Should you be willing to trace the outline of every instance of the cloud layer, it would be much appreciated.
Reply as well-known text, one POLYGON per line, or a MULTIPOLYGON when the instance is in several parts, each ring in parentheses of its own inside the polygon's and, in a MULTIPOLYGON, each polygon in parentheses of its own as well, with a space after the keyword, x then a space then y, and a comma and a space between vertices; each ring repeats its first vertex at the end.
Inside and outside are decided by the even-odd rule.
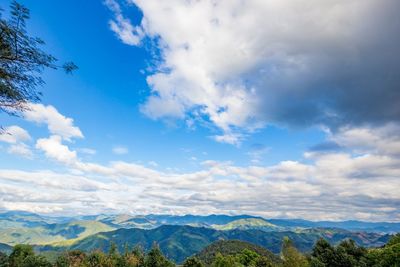
MULTIPOLYGON (((218 142, 239 143, 242 134, 271 123, 290 126, 307 126, 315 124, 322 124, 334 129, 348 124, 381 123, 400 120, 400 46, 400 20, 396 11, 400 8, 400 2, 396 0, 331 0, 327 1, 305 0, 195 1, 174 0, 161 2, 154 0, 129 0, 144 12, 141 24, 131 29, 130 33, 143 42, 145 36, 155 41, 159 55, 157 68, 146 77, 152 93, 142 107, 142 112, 154 119, 170 117, 184 119, 197 118, 208 120, 221 130, 221 136, 215 137, 218 142)), ((113 29, 123 41, 126 34, 113 29)), ((131 45, 140 44, 136 39, 131 45)))
MULTIPOLYGON (((330 220, 357 219, 375 221, 400 221, 400 193, 398 189, 400 185, 400 138, 397 134, 400 128, 397 124, 390 123, 379 127, 343 127, 333 132, 327 129, 325 142, 312 148, 304 153, 304 158, 299 161, 286 160, 270 166, 255 166, 239 167, 230 162, 212 161, 202 161, 200 171, 182 172, 163 170, 156 164, 142 165, 134 162, 112 161, 107 164, 100 164, 83 160, 78 155, 79 148, 75 151, 68 146, 69 142, 50 131, 49 138, 38 138, 35 148, 43 153, 50 160, 58 163, 68 171, 46 171, 40 170, 28 171, 0 169, 0 209, 20 209, 43 213, 80 214, 111 212, 125 212, 138 214, 157 213, 184 214, 204 214, 217 213, 240 214, 246 213, 268 217, 279 217, 330 220)), ((259 144, 252 149, 254 160, 269 149, 259 144)))

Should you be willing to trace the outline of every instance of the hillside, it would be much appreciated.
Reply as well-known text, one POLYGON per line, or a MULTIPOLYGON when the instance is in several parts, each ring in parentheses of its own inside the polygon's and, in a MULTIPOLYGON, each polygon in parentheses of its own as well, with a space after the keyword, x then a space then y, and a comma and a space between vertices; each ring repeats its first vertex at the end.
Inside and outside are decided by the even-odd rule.
POLYGON ((226 224, 218 225, 212 225, 213 228, 219 230, 227 230, 240 229, 244 230, 249 229, 257 229, 267 231, 276 231, 283 230, 283 228, 275 225, 263 219, 259 218, 247 218, 245 219, 241 219, 230 222, 226 224))
POLYGON ((386 222, 368 222, 352 220, 348 221, 311 221, 299 219, 268 219, 267 221, 273 224, 287 229, 308 228, 338 228, 350 231, 361 231, 383 233, 387 233, 394 234, 400 232, 400 223, 386 222))
POLYGON ((157 228, 148 230, 140 229, 119 229, 114 231, 98 233, 82 239, 68 245, 48 246, 40 247, 40 251, 76 249, 87 251, 99 249, 103 251, 108 251, 111 243, 115 243, 120 251, 124 250, 125 244, 132 248, 136 245, 142 246, 145 250, 149 250, 154 242, 158 243, 162 252, 169 258, 177 262, 181 262, 185 258, 199 252, 208 245, 219 240, 239 240, 249 242, 269 250, 274 253, 279 253, 282 245, 282 241, 285 236, 289 237, 300 251, 305 252, 310 251, 312 247, 319 238, 324 238, 333 244, 336 244, 342 240, 349 238, 354 239, 357 244, 368 247, 375 246, 381 246, 389 239, 389 235, 384 235, 373 233, 358 232, 353 232, 337 229, 318 229, 295 232, 287 231, 267 232, 260 230, 248 229, 250 230, 218 230, 201 227, 163 225, 157 228))
MULTIPOLYGON (((167 257, 177 262, 181 262, 187 257, 198 252, 206 246, 214 241, 218 239, 218 232, 214 230, 205 228, 199 228, 187 226, 162 226, 158 228, 149 230, 137 229, 119 229, 115 231, 95 234, 64 248, 60 247, 57 249, 77 249, 86 251, 90 251, 95 249, 99 249, 106 252, 110 247, 111 242, 115 243, 120 251, 123 251, 125 244, 128 244, 131 248, 137 245, 139 245, 146 250, 149 250, 155 241, 160 247, 160 248, 167 257)), ((48 247, 45 249, 52 249, 54 248, 48 247)))
POLYGON ((12 246, 6 245, 8 244, 0 243, 0 252, 6 253, 9 254, 12 250, 12 246))
POLYGON ((103 214, 84 216, 66 217, 48 216, 22 211, 10 211, 0 213, 0 230, 14 228, 32 228, 40 226, 45 226, 49 224, 64 224, 76 221, 96 221, 107 225, 112 228, 130 228, 151 229, 156 228, 162 225, 188 225, 192 226, 213 228, 219 230, 246 229, 258 229, 268 231, 295 231, 313 228, 338 228, 351 231, 361 231, 381 233, 395 233, 400 232, 400 223, 378 222, 346 221, 311 221, 296 219, 265 219, 260 217, 248 215, 239 215, 235 216, 214 214, 202 216, 198 215, 185 215, 181 216, 171 215, 156 215, 152 214, 148 215, 110 214, 103 214))
POLYGON ((207 265, 211 265, 215 257, 218 253, 222 254, 224 256, 230 255, 234 255, 240 253, 245 249, 247 249, 255 252, 261 256, 264 256, 268 258, 273 262, 280 262, 280 258, 271 252, 260 246, 255 245, 250 243, 238 240, 219 240, 209 245, 195 255, 200 260, 207 265))
MULTIPOLYGON (((262 247, 247 242, 236 240, 219 240, 207 246, 198 253, 185 259, 183 266, 199 267, 204 266, 230 266, 252 266, 267 267, 324 266, 338 267, 351 266, 366 266, 383 267, 400 266, 399 250, 400 246, 400 233, 391 237, 383 247, 367 249, 356 245, 353 240, 345 240, 334 247, 322 238, 312 248, 313 254, 302 254, 295 248, 290 240, 286 238, 282 247, 282 254, 278 256, 262 247)), ((95 250, 86 253, 80 250, 52 251, 32 251, 32 246, 16 246, 8 256, 0 251, 0 266, 28 266, 32 267, 45 266, 97 266, 117 267, 126 266, 157 266, 170 267, 181 266, 182 259, 176 266, 176 262, 167 259, 158 246, 154 246, 142 254, 135 249, 126 251, 119 253, 113 249, 107 252, 95 250)))
POLYGON ((95 221, 75 221, 73 222, 63 223, 47 224, 41 223, 34 226, 28 227, 16 226, 18 227, 11 227, 0 229, 0 242, 2 242, 11 245, 22 243, 27 244, 37 244, 41 245, 65 241, 72 242, 94 234, 100 232, 110 231, 116 229, 102 223, 95 221))
POLYGON ((84 219, 95 220, 104 223, 113 227, 122 228, 134 228, 149 229, 158 227, 162 225, 179 225, 202 226, 211 228, 215 226, 225 225, 235 221, 249 219, 260 219, 257 217, 246 215, 233 216, 225 215, 209 215, 205 216, 191 215, 176 216, 172 215, 135 215, 119 214, 117 215, 109 215, 89 216, 81 217, 84 219))

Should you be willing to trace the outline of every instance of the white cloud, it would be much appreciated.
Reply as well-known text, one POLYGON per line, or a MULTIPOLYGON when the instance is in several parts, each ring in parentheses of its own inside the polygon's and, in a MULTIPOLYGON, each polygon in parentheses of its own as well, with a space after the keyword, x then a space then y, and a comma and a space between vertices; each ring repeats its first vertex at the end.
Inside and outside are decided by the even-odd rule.
POLYGON ((37 140, 36 144, 36 148, 42 150, 48 158, 53 159, 57 161, 68 165, 72 165, 76 163, 78 160, 76 151, 71 151, 68 147, 68 146, 62 144, 62 140, 61 136, 55 135, 53 135, 48 138, 42 138, 37 140))
POLYGON ((390 123, 382 126, 372 127, 365 126, 363 127, 343 127, 338 130, 339 131, 332 134, 331 140, 343 146, 349 147, 349 146, 354 148, 361 152, 369 152, 393 155, 400 155, 400 127, 398 124, 390 123))
POLYGON ((214 139, 232 144, 240 143, 243 134, 264 126, 268 123, 284 125, 302 125, 323 124, 334 127, 351 123, 400 121, 399 99, 400 55, 399 47, 392 45, 399 42, 397 13, 393 10, 400 8, 398 0, 376 0, 356 1, 334 0, 330 1, 308 0, 191 1, 177 0, 166 1, 148 0, 130 0, 144 13, 140 26, 132 26, 121 14, 121 9, 115 1, 109 0, 108 5, 117 16, 111 27, 126 44, 138 44, 144 36, 154 40, 157 47, 156 68, 146 77, 152 93, 141 108, 141 112, 154 119, 173 117, 190 121, 191 117, 200 116, 214 124, 222 132, 214 139))
POLYGON ((74 126, 73 119, 66 117, 58 112, 56 108, 50 105, 46 106, 42 104, 30 104, 29 109, 25 111, 23 116, 26 120, 42 124, 46 124, 51 134, 61 136, 64 140, 69 140, 72 138, 83 138, 83 135, 81 131, 78 127, 74 126))
POLYGON ((122 42, 128 45, 138 45, 140 42, 143 34, 140 27, 136 27, 132 25, 129 19, 125 18, 122 14, 121 8, 117 2, 113 0, 107 0, 103 3, 114 13, 114 19, 109 21, 110 28, 118 37, 122 42))
POLYGON ((112 152, 117 155, 123 155, 128 153, 129 152, 128 148, 121 146, 115 146, 114 148, 113 146, 112 152))
POLYGON ((244 137, 243 136, 243 135, 238 133, 234 133, 228 132, 229 133, 225 133, 222 135, 218 135, 211 137, 216 141, 221 143, 225 143, 233 145, 239 145, 244 137))
POLYGON ((12 170, 0 170, 0 179, 20 184, 23 187, 28 185, 41 186, 54 189, 76 190, 79 191, 94 191, 99 190, 107 188, 104 183, 89 179, 83 176, 76 175, 62 174, 50 171, 33 171, 29 172, 12 170))
POLYGON ((29 133, 24 129, 16 125, 15 125, 4 128, 0 133, 0 140, 1 142, 5 142, 10 144, 7 149, 7 153, 17 155, 30 159, 34 158, 33 157, 33 153, 28 145, 23 142, 28 141, 32 139, 29 133))
POLYGON ((16 125, 15 125, 4 128, 0 132, 0 141, 13 144, 17 143, 31 140, 31 137, 28 132, 24 129, 16 125))
MULTIPOLYGON (((44 151, 47 157, 63 163, 67 163, 71 164, 77 161, 77 156, 75 151, 70 151, 68 147, 62 144, 63 139, 69 141, 73 138, 83 138, 83 134, 78 127, 74 126, 73 119, 60 114, 57 109, 50 105, 46 106, 39 104, 30 103, 28 109, 24 111, 23 116, 25 120, 47 125, 48 129, 52 136, 48 138, 41 138, 36 141, 36 148, 44 151)), ((28 132, 24 129, 16 125, 13 125, 5 128, 0 134, 0 141, 1 141, 11 144, 7 149, 8 153, 22 156, 23 157, 31 159, 33 158, 33 153, 30 147, 26 144, 24 142, 32 139, 28 132)), ((81 149, 81 153, 95 153, 95 150, 85 149, 81 149)))
POLYGON ((23 143, 19 143, 19 144, 11 144, 7 150, 8 153, 21 156, 26 158, 31 159, 33 158, 33 153, 30 147, 27 145, 23 143))

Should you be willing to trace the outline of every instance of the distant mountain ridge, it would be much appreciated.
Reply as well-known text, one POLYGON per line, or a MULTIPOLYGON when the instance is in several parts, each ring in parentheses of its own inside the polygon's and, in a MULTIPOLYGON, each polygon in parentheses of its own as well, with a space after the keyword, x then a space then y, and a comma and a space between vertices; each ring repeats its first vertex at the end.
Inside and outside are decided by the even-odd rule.
POLYGON ((4 212, 0 212, 0 229, 11 228, 16 226, 29 227, 40 226, 50 224, 55 224, 68 223, 74 221, 96 221, 101 222, 115 228, 133 228, 150 229, 158 227, 162 225, 185 225, 202 226, 210 228, 220 229, 225 227, 228 228, 235 224, 239 227, 249 226, 252 219, 254 224, 257 220, 259 225, 264 224, 264 226, 274 227, 283 230, 292 230, 298 228, 339 228, 354 231, 365 231, 372 232, 393 233, 400 232, 400 223, 380 222, 367 222, 351 220, 347 221, 311 221, 299 219, 266 219, 259 216, 245 215, 218 215, 214 214, 210 215, 184 215, 180 216, 174 215, 158 215, 154 214, 144 215, 138 215, 120 214, 112 215, 105 214, 65 217, 67 216, 46 216, 24 211, 8 211, 4 212))
POLYGON ((68 249, 79 249, 87 251, 99 249, 107 252, 113 241, 122 252, 126 243, 131 247, 139 245, 148 250, 154 242, 158 243, 163 253, 175 261, 180 262, 185 258, 199 252, 207 246, 216 241, 223 240, 237 240, 254 244, 276 253, 280 252, 282 240, 285 236, 289 237, 300 251, 308 251, 319 238, 323 238, 334 244, 348 238, 354 239, 357 244, 367 247, 382 246, 390 238, 388 233, 399 232, 400 228, 400 223, 375 223, 355 221, 335 222, 315 222, 303 220, 277 219, 266 219, 257 216, 245 215, 232 216, 226 215, 209 215, 205 216, 191 215, 178 216, 172 215, 130 215, 126 214, 108 215, 104 214, 87 216, 60 217, 40 215, 28 212, 11 211, 0 213, 0 243, 4 243, 0 249, 10 250, 10 246, 19 243, 33 244, 39 250, 43 252, 62 251, 68 249))
MULTIPOLYGON (((391 233, 400 232, 400 223, 378 223, 355 221, 333 222, 326 221, 316 222, 304 220, 278 219, 266 219, 257 216, 245 215, 232 216, 226 215, 208 215, 204 216, 194 215, 177 216, 173 215, 136 215, 122 214, 110 215, 104 214, 85 216, 49 216, 21 211, 9 211, 0 213, 0 243, 12 246, 19 243, 38 245, 43 249, 51 249, 80 248, 87 250, 94 249, 106 249, 109 245, 109 241, 114 239, 109 235, 124 233, 133 238, 125 241, 143 243, 146 248, 155 241, 172 246, 166 253, 178 259, 187 248, 184 242, 192 242, 188 251, 195 253, 205 246, 220 239, 228 240, 235 239, 246 241, 260 245, 276 253, 279 252, 281 239, 286 235, 293 239, 298 245, 300 250, 308 250, 318 238, 322 237, 334 243, 347 238, 355 239, 359 244, 366 246, 379 246, 385 242, 391 233), (165 233, 169 231, 174 234, 167 238, 165 233), (155 238, 152 233, 160 233, 160 238, 155 238), (192 232, 197 237, 193 239, 192 232)), ((122 246, 121 240, 115 239, 117 243, 122 246)))
POLYGON ((272 224, 266 220, 261 218, 246 218, 244 219, 238 219, 222 225, 212 225, 212 228, 219 230, 224 230, 243 229, 241 230, 248 229, 257 229, 267 231, 274 231, 285 230, 285 228, 277 225, 272 224))
POLYGON ((307 229, 303 231, 295 232, 288 231, 270 232, 254 229, 242 230, 238 229, 232 230, 218 230, 202 227, 195 227, 184 225, 164 225, 154 229, 140 229, 134 228, 126 229, 122 228, 114 231, 98 233, 82 239, 68 246, 54 246, 50 245, 37 247, 41 251, 51 251, 76 250, 90 251, 99 249, 105 252, 109 250, 112 243, 116 244, 120 252, 124 251, 126 244, 130 248, 139 245, 146 250, 149 250, 154 243, 157 243, 164 254, 171 259, 179 263, 188 257, 199 252, 208 245, 219 240, 238 240, 248 242, 262 247, 274 253, 279 253, 282 245, 282 241, 285 236, 289 237, 300 251, 304 252, 308 252, 319 238, 323 238, 334 244, 336 244, 345 239, 351 238, 358 244, 367 247, 378 247, 384 245, 389 239, 391 235, 384 235, 376 233, 356 232, 351 232, 346 230, 334 229, 307 229))
POLYGON ((74 220, 74 218, 64 217, 56 217, 44 216, 32 213, 11 211, 11 212, 0 213, 0 242, 10 245, 14 245, 19 243, 30 244, 47 244, 65 241, 73 241, 100 232, 115 230, 115 228, 98 221, 74 220))
POLYGON ((12 246, 6 244, 0 243, 0 251, 8 254, 9 253, 12 251, 12 246))

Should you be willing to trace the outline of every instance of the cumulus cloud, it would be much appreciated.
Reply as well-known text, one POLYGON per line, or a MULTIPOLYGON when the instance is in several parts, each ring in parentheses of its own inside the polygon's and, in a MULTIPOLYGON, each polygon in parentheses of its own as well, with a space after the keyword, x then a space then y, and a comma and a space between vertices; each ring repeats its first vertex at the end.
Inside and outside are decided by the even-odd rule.
POLYGON ((19 144, 11 144, 7 150, 8 153, 21 156, 26 158, 31 159, 33 158, 33 153, 30 147, 27 145, 23 143, 19 143, 19 144))
POLYGON ((77 155, 76 151, 71 151, 68 146, 62 144, 62 137, 57 135, 53 135, 48 138, 42 138, 37 140, 36 144, 36 148, 42 150, 48 158, 52 159, 64 164, 71 165, 76 163, 78 159, 77 160, 77 155))
POLYGON ((5 128, 0 131, 0 142, 4 142, 10 144, 7 149, 7 153, 21 156, 29 159, 33 159, 33 153, 29 145, 23 143, 32 139, 29 133, 24 129, 16 125, 12 125, 5 128))
POLYGON ((0 141, 3 142, 14 144, 20 142, 28 141, 32 139, 28 132, 24 129, 16 125, 12 125, 1 130, 0 133, 0 141))
POLYGON ((348 124, 379 123, 399 120, 400 116, 400 59, 399 34, 400 22, 396 11, 400 8, 398 0, 380 0, 352 1, 340 0, 326 1, 312 0, 292 1, 288 0, 248 1, 194 1, 174 0, 161 2, 154 0, 131 0, 144 14, 138 31, 156 42, 161 60, 154 72, 148 75, 147 80, 152 93, 140 110, 152 118, 156 119, 165 117, 186 118, 199 114, 219 128, 222 133, 215 140, 234 144, 240 141, 242 132, 250 132, 269 123, 292 126, 307 126, 315 124, 323 124, 331 128, 341 127, 348 124))
POLYGON ((244 137, 243 136, 242 134, 238 133, 232 133, 231 130, 228 130, 228 131, 221 135, 219 135, 213 136, 213 139, 218 142, 225 143, 233 145, 239 145, 244 137))
POLYGON ((348 147, 352 147, 360 152, 367 152, 390 155, 393 156, 400 156, 400 124, 389 123, 381 126, 371 127, 358 127, 354 128, 350 127, 342 127, 330 137, 335 142, 341 145, 348 147))
POLYGON ((142 32, 141 27, 133 26, 129 19, 125 18, 122 13, 120 6, 116 1, 112 0, 103 1, 107 7, 112 11, 114 15, 114 19, 109 21, 110 28, 118 37, 122 42, 128 45, 137 45, 140 43, 142 36, 142 32))
MULTIPOLYGON (((305 153, 304 159, 299 161, 287 160, 274 165, 264 166, 237 166, 231 162, 205 161, 197 171, 188 172, 155 170, 150 162, 148 167, 135 163, 121 161, 111 162, 105 165, 83 161, 77 157, 75 152, 62 143, 62 138, 58 136, 38 140, 37 147, 44 150, 47 156, 64 164, 72 170, 78 170, 72 174, 44 171, 25 172, 14 170, 0 170, 0 202, 3 208, 24 207, 26 210, 69 213, 102 212, 161 213, 186 214, 224 213, 239 214, 245 213, 271 217, 278 217, 337 220, 350 219, 359 219, 377 221, 399 221, 400 194, 398 190, 400 186, 400 157, 381 143, 370 141, 386 139, 387 147, 396 148, 398 140, 393 135, 396 127, 390 123, 379 128, 343 128, 339 131, 327 133, 327 142, 334 142, 342 149, 314 149, 305 153), (135 203, 134 207, 129 203, 135 203)), ((251 148, 255 151, 264 151, 265 145, 256 144, 251 148)))
MULTIPOLYGON (((58 112, 56 108, 50 105, 46 106, 42 104, 38 104, 30 103, 27 110, 24 111, 23 116, 25 120, 41 124, 46 124, 51 135, 49 138, 41 138, 36 141, 36 148, 45 152, 47 157, 63 163, 67 163, 71 164, 77 161, 76 151, 70 151, 68 146, 62 144, 62 140, 71 141, 71 138, 83 138, 83 135, 80 129, 74 125, 73 119, 65 116, 58 112)), ((33 158, 33 153, 30 147, 25 142, 32 139, 29 133, 24 129, 16 125, 7 127, 0 132, 0 141, 11 144, 7 149, 8 153, 17 155, 31 159, 33 158)), ((95 150, 83 149, 82 153, 95 153, 95 150)))
POLYGON ((65 116, 58 112, 56 108, 50 105, 36 104, 29 104, 29 109, 25 111, 23 115, 26 120, 34 122, 41 124, 46 124, 51 134, 61 136, 64 140, 69 140, 72 138, 83 138, 83 135, 80 129, 74 125, 73 119, 65 116))
POLYGON ((50 171, 33 171, 29 172, 14 170, 0 170, 0 178, 5 181, 21 184, 22 187, 29 185, 40 186, 44 186, 48 188, 57 189, 73 190, 82 191, 94 191, 99 190, 107 188, 104 183, 89 179, 85 177, 76 175, 65 174, 61 174, 50 171), (64 182, 68 180, 68 183, 64 182))

